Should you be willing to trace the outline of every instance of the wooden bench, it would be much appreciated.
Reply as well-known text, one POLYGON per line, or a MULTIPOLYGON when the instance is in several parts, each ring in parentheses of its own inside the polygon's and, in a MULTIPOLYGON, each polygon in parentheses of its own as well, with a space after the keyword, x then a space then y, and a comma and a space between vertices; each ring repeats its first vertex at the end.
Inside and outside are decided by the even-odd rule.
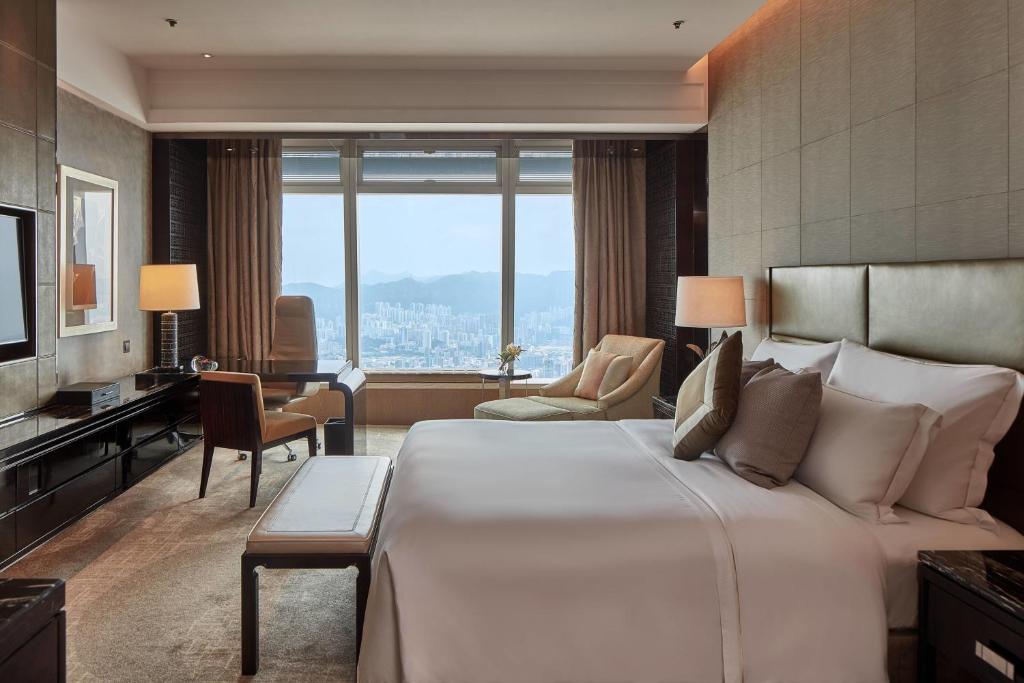
POLYGON ((358 654, 370 581, 370 563, 381 513, 392 471, 391 461, 385 457, 363 456, 323 456, 307 460, 287 482, 248 535, 246 549, 241 558, 241 623, 242 675, 255 675, 259 667, 259 641, 258 568, 345 568, 355 566, 358 570, 356 604, 356 646, 358 654))

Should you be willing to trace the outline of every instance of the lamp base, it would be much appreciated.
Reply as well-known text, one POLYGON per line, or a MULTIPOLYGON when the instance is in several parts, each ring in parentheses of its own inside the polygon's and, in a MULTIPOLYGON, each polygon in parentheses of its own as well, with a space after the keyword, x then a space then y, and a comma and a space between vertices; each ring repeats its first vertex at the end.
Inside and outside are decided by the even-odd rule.
POLYGON ((161 339, 160 368, 176 368, 180 367, 178 361, 178 320, 177 315, 174 311, 169 311, 161 314, 161 339))

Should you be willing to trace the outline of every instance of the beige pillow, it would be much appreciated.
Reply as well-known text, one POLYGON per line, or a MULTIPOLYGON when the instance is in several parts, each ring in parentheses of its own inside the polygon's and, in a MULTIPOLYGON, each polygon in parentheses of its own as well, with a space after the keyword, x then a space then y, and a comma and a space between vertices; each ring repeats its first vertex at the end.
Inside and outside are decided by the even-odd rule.
POLYGON ((625 356, 617 355, 610 363, 600 384, 597 394, 598 400, 602 399, 613 391, 619 388, 631 376, 633 367, 633 360, 631 356, 625 356))
POLYGON ((574 393, 576 397, 592 400, 598 400, 602 383, 611 365, 619 356, 615 354, 591 349, 585 359, 583 373, 574 393))
POLYGON ((941 415, 923 405, 914 403, 899 404, 868 399, 825 384, 818 421, 804 458, 796 471, 794 478, 839 506, 871 522, 896 523, 903 521, 893 512, 893 506, 906 491, 941 423, 941 415))
POLYGON ((742 338, 740 332, 736 332, 721 343, 693 370, 683 383, 678 393, 673 438, 674 454, 676 458, 690 460, 698 458, 705 452, 714 447, 720 437, 728 430, 737 410, 742 353, 742 338))
POLYGON ((744 387, 734 421, 718 443, 714 451, 734 472, 751 482, 765 488, 773 488, 787 483, 803 459, 817 422, 822 396, 822 383, 818 372, 792 373, 782 368, 774 368, 761 371, 744 387))

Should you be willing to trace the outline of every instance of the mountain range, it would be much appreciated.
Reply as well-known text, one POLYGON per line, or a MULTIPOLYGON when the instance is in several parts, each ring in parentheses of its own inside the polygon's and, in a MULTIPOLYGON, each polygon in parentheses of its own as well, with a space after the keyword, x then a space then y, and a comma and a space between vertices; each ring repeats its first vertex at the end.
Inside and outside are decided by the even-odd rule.
MULTIPOLYGON (((360 305, 363 311, 370 310, 378 301, 406 306, 416 303, 450 305, 454 313, 473 314, 496 313, 500 308, 500 274, 495 272, 477 272, 473 271, 424 280, 408 277, 384 282, 364 283, 360 289, 360 305)), ((573 305, 575 284, 574 273, 570 271, 557 271, 546 275, 516 274, 516 313, 540 312, 554 306, 573 305)), ((332 287, 306 282, 284 284, 283 293, 289 295, 305 295, 314 299, 318 306, 317 315, 333 319, 344 314, 344 286, 332 287)))

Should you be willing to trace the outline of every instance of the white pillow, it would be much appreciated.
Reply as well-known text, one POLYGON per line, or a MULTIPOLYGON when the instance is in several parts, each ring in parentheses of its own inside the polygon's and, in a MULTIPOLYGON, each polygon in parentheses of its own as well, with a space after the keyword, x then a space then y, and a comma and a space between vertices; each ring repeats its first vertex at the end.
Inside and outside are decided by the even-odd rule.
POLYGON ((770 338, 765 338, 760 343, 749 360, 756 361, 774 358, 775 362, 791 372, 797 372, 803 369, 819 372, 823 383, 827 380, 840 350, 840 342, 820 343, 793 343, 774 340, 770 338))
POLYGON ((905 492, 941 422, 940 414, 924 405, 888 403, 858 396, 826 385, 823 392, 818 422, 803 460, 793 477, 848 512, 873 522, 886 523, 902 522, 891 508, 905 492))
POLYGON ((994 520, 978 507, 984 498, 988 472, 994 457, 994 448, 1011 426, 1019 409, 1024 388, 1024 378, 1016 371, 987 365, 956 365, 933 363, 878 352, 845 339, 828 384, 864 396, 896 403, 919 402, 942 414, 942 423, 908 489, 899 501, 901 505, 936 517, 994 528, 994 520))

